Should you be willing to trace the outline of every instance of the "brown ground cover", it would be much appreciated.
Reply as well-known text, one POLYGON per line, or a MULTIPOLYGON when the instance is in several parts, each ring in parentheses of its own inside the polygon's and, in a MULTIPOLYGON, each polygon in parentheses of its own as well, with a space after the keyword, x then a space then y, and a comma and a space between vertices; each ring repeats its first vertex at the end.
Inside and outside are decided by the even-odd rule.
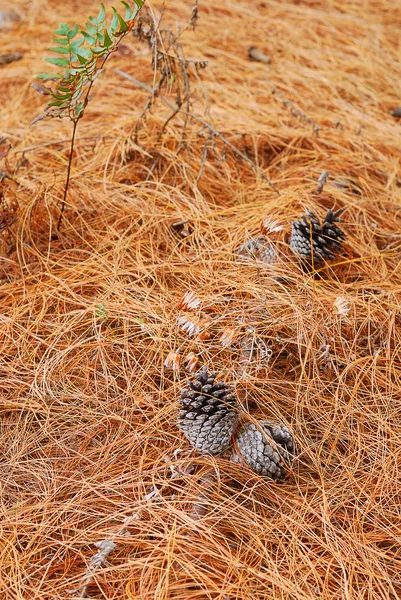
MULTIPOLYGON (((193 119, 180 112, 163 127, 172 110, 157 98, 138 126, 149 92, 117 73, 116 68, 152 87, 151 50, 132 36, 124 38, 124 51, 114 54, 95 85, 95 96, 79 126, 67 206, 60 235, 55 229, 67 162, 71 125, 67 120, 47 119, 28 127, 47 100, 30 87, 33 74, 45 70, 42 60, 58 22, 82 23, 99 9, 94 1, 15 0, 13 21, 0 23, 1 53, 23 53, 21 60, 0 65, 0 131, 4 153, 1 214, 8 226, 1 235, 0 386, 0 598, 15 600, 77 598, 215 600, 239 599, 360 600, 401 598, 400 406, 401 181, 399 177, 401 123, 389 113, 401 102, 400 31, 401 5, 391 0, 292 1, 200 0, 198 25, 180 38, 187 58, 208 60, 207 68, 191 73, 193 119), (284 483, 273 483, 223 458, 196 455, 176 425, 177 397, 189 373, 186 360, 190 353, 236 387, 243 414, 288 424, 297 440, 298 454, 284 483), (292 220, 309 208, 321 216, 329 207, 345 208, 343 228, 347 235, 343 255, 314 272, 305 272, 287 247, 292 220), (234 250, 259 231, 261 220, 270 216, 284 227, 271 235, 283 255, 278 265, 238 261, 234 250), (179 304, 188 290, 199 296, 201 306, 185 311, 179 304), (271 58, 270 65, 249 60, 248 47, 256 46, 271 58), (97 551, 102 539, 116 545, 103 562, 97 551), (202 332, 191 336, 176 319, 189 318, 202 332), (314 193, 322 169, 331 176, 321 193, 314 193), (210 124, 235 147, 231 148, 198 119, 210 124), (250 159, 274 185, 279 195, 250 163, 250 159)), ((167 1, 162 22, 174 30, 189 21, 193 0, 167 1)), ((176 97, 174 83, 162 93, 173 103, 176 97)), ((151 5, 156 17, 160 14, 160 2, 151 5)))

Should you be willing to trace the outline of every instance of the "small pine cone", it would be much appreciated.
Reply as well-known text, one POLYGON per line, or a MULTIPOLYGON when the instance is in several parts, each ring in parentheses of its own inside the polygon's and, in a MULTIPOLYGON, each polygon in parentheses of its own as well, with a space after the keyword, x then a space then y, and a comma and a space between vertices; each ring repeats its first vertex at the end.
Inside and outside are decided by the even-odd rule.
POLYGON ((278 256, 276 251, 275 244, 267 241, 264 235, 254 238, 247 241, 236 250, 236 253, 239 258, 243 260, 258 260, 267 264, 272 264, 277 262, 278 256))
POLYGON ((244 462, 255 472, 260 475, 268 477, 274 480, 281 480, 285 475, 285 465, 291 463, 291 455, 294 453, 295 447, 293 438, 287 427, 278 425, 265 420, 258 422, 265 435, 261 432, 255 424, 251 423, 247 423, 237 432, 235 440, 239 452, 232 455, 231 460, 238 463, 244 462), (276 443, 269 443, 269 438, 276 443))
POLYGON ((216 374, 208 374, 206 367, 196 376, 196 382, 188 382, 188 387, 184 388, 181 394, 178 422, 180 428, 193 446, 203 453, 217 454, 225 451, 229 446, 231 437, 237 421, 237 404, 236 397, 231 387, 223 382, 214 382, 216 374))
POLYGON ((334 259, 336 253, 341 251, 342 243, 345 238, 345 233, 335 224, 341 221, 340 216, 344 210, 344 208, 334 212, 328 209, 323 225, 312 211, 307 211, 305 216, 298 221, 293 221, 290 242, 291 249, 302 259, 319 261, 330 260, 334 259))

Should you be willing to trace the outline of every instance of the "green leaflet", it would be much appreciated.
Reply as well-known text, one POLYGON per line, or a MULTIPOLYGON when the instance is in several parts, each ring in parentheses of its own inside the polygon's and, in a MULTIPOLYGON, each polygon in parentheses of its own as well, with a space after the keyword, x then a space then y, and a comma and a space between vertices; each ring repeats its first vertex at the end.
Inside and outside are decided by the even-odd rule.
POLYGON ((53 38, 53 41, 58 44, 63 45, 68 45, 69 43, 69 42, 68 38, 53 38))
POLYGON ((68 24, 62 23, 61 23, 58 30, 55 30, 55 33, 59 35, 65 35, 68 33, 69 29, 69 28, 68 24))
POLYGON ((79 29, 78 25, 76 24, 73 29, 68 32, 67 35, 68 39, 72 39, 78 33, 78 29, 79 29))
POLYGON ((57 66, 68 66, 69 64, 69 60, 61 58, 45 58, 44 61, 57 66))
POLYGON ((124 19, 127 21, 131 19, 132 15, 133 14, 131 9, 129 5, 123 0, 121 0, 121 3, 125 6, 126 10, 124 19))
POLYGON ((45 73, 40 73, 35 75, 34 77, 38 79, 45 80, 58 79, 62 79, 62 75, 51 73, 47 73, 43 72, 45 73))
POLYGON ((69 48, 67 48, 63 46, 59 47, 49 47, 49 50, 62 54, 69 54, 70 52, 69 48))

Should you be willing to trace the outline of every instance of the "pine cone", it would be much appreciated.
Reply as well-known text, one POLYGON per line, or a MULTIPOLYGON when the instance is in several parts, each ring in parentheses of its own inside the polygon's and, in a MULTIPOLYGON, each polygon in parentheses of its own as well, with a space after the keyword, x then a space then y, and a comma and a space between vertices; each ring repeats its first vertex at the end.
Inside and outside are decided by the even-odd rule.
POLYGON ((184 388, 181 394, 178 422, 180 428, 193 446, 203 453, 219 454, 229 447, 230 441, 237 419, 237 406, 236 397, 231 387, 223 382, 215 382, 216 373, 209 375, 205 366, 196 377, 196 382, 188 382, 188 387, 184 388))
POLYGON ((272 264, 278 261, 278 257, 276 251, 275 244, 268 242, 265 236, 261 235, 256 238, 253 238, 247 241, 236 250, 237 256, 243 260, 258 260, 267 264, 272 264))
POLYGON ((305 216, 298 221, 293 221, 290 242, 291 249, 301 258, 309 261, 313 259, 315 262, 334 259, 336 253, 340 251, 346 234, 335 224, 341 221, 340 216, 345 209, 344 208, 334 212, 328 209, 323 225, 312 211, 307 211, 305 216))
POLYGON ((281 480, 285 475, 285 465, 291 462, 291 455, 295 450, 295 445, 291 434, 286 426, 277 425, 265 420, 257 422, 266 435, 261 432, 255 424, 251 423, 245 424, 238 432, 235 439, 239 453, 234 452, 231 458, 233 462, 241 463, 244 462, 257 474, 271 478, 275 480, 281 480), (275 442, 269 443, 269 438, 275 442))

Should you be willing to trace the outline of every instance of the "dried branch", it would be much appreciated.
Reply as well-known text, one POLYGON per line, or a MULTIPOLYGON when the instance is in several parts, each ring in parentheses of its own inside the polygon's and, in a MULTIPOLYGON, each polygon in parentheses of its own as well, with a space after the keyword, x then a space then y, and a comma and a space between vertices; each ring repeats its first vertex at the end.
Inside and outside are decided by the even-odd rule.
MULTIPOLYGON (((125 519, 122 526, 115 532, 111 539, 107 538, 100 541, 94 544, 100 550, 93 556, 90 559, 88 567, 84 573, 78 587, 68 591, 69 594, 74 595, 78 594, 80 598, 87 598, 88 588, 96 576, 96 575, 105 563, 109 554, 115 550, 117 546, 115 540, 119 537, 127 535, 128 529, 132 523, 141 519, 141 511, 139 510, 125 519)), ((153 488, 144 498, 144 502, 149 502, 159 495, 159 491, 154 485, 153 488)))
POLYGON ((242 152, 221 133, 217 130, 209 123, 197 115, 191 114, 179 107, 167 98, 158 92, 158 89, 151 87, 125 72, 119 69, 113 69, 116 73, 130 81, 139 87, 149 92, 153 97, 157 97, 174 111, 182 113, 194 121, 199 123, 208 130, 241 159, 250 165, 259 176, 280 196, 280 193, 278 189, 259 167, 247 156, 242 152))
POLYGON ((320 129, 320 127, 314 119, 310 117, 298 107, 293 102, 286 98, 282 96, 282 95, 276 87, 273 86, 272 93, 281 99, 283 106, 290 108, 292 116, 298 117, 302 120, 312 125, 314 133, 318 136, 320 129))
POLYGON ((313 193, 318 194, 322 192, 329 178, 329 172, 323 169, 318 179, 318 184, 313 193))

